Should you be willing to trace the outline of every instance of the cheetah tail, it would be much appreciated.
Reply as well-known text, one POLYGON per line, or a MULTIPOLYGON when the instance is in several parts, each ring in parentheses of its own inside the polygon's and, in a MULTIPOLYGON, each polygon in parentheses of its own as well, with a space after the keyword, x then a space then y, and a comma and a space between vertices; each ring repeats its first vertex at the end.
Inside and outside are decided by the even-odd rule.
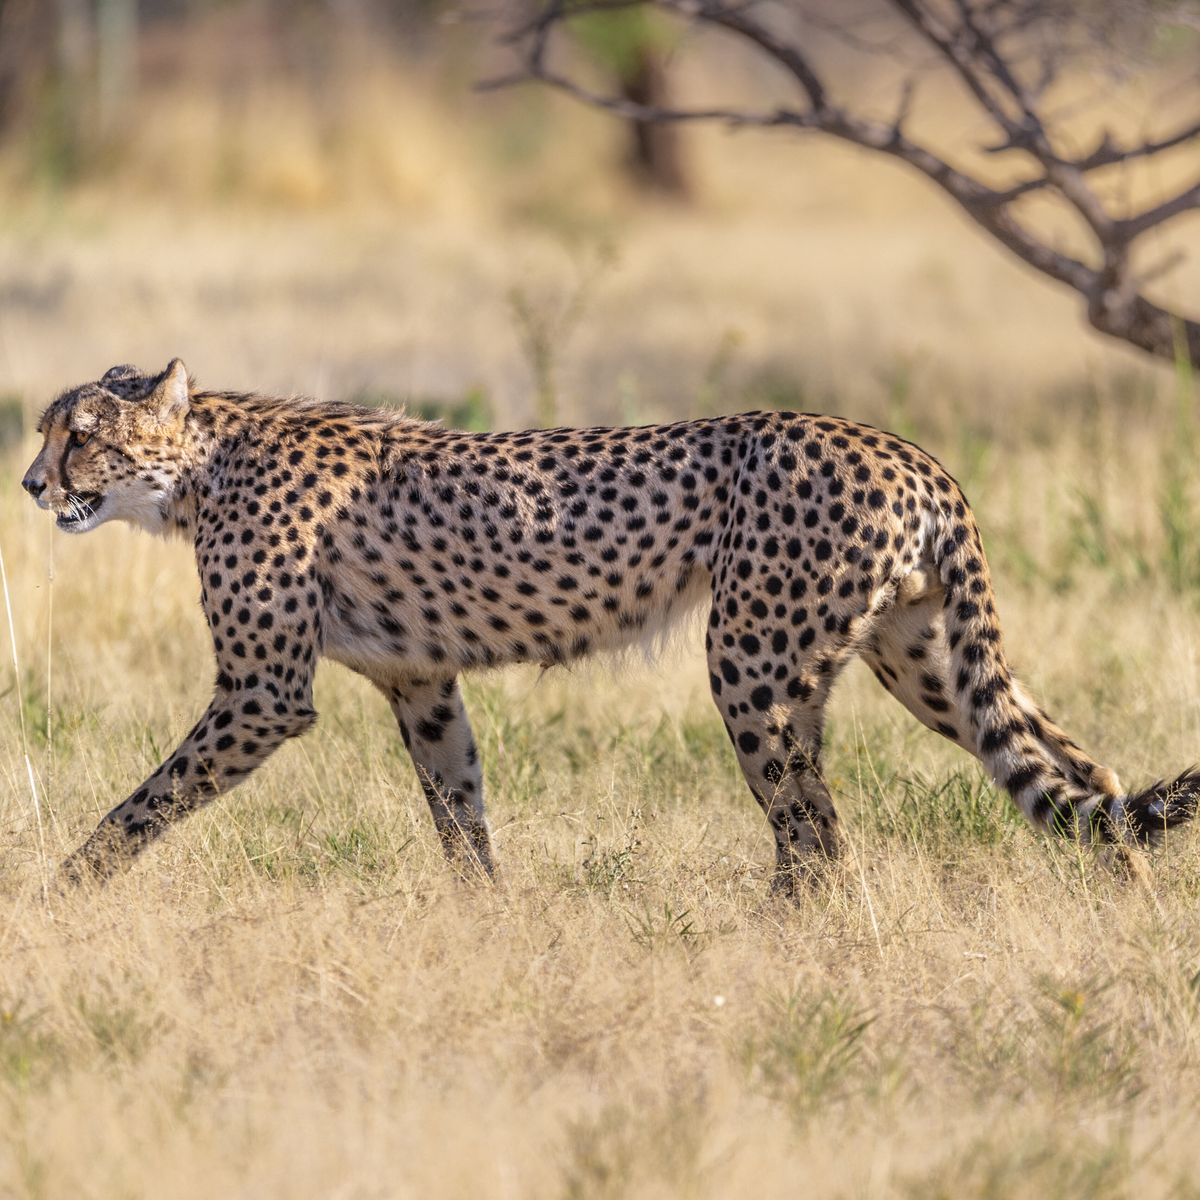
POLYGON ((1031 700, 1009 669, 1003 652, 991 581, 978 530, 964 503, 953 516, 938 517, 933 556, 945 590, 945 622, 956 705, 968 723, 973 749, 996 782, 1007 791, 1024 815, 1036 826, 1085 842, 1152 844, 1168 829, 1195 818, 1200 803, 1200 769, 1193 768, 1171 782, 1160 781, 1140 792, 1124 794, 1113 771, 1092 760, 1031 700))
POLYGON ((1139 793, 1116 797, 1110 808, 1110 828, 1108 840, 1133 842, 1142 845, 1155 845, 1166 830, 1190 821, 1196 816, 1200 793, 1200 769, 1192 767, 1171 782, 1159 780, 1139 793))

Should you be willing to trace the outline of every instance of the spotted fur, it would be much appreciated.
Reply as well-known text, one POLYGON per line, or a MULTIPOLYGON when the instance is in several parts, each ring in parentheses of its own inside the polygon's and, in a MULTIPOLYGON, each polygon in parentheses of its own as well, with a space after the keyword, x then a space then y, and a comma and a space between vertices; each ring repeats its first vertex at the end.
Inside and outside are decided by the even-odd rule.
POLYGON ((45 444, 23 482, 63 528, 80 533, 116 517, 193 543, 217 662, 213 702, 174 753, 108 817, 68 864, 68 873, 106 875, 174 821, 241 781, 281 743, 314 725, 312 679, 319 658, 333 659, 364 675, 388 698, 449 855, 474 869, 493 870, 479 760, 457 680, 464 671, 525 661, 551 665, 635 643, 700 603, 709 603, 706 645, 713 694, 747 782, 776 835, 776 882, 784 888, 837 846, 836 813, 820 769, 825 702, 844 663, 863 654, 882 684, 925 724, 976 755, 1034 825, 1080 840, 1144 843, 1195 814, 1200 778, 1194 771, 1130 797, 1035 705, 1008 669, 979 531, 957 484, 931 456, 897 437, 836 417, 770 411, 640 428, 557 429, 471 435, 375 408, 196 390, 177 359, 156 377, 122 366, 57 398, 42 417, 45 444))

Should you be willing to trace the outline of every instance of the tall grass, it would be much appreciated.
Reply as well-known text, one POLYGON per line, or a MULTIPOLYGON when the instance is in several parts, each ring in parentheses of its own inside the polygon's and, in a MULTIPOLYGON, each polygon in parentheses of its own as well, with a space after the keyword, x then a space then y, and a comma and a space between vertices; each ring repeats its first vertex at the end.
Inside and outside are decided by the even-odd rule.
MULTIPOLYGON (((167 750, 203 697, 207 658, 187 552, 116 530, 56 545, 54 761, 43 736, 45 679, 31 648, 45 643, 45 536, 36 511, 15 502, 22 448, 4 456, 1 524, 15 644, 30 651, 0 679, 0 824, 4 829, 0 1097, 11 1117, 0 1143, 0 1189, 9 1194, 325 1195, 699 1196, 818 1195, 1189 1196, 1197 1104, 1197 864, 1193 834, 1179 834, 1157 859, 1150 893, 1123 882, 1086 856, 1034 836, 970 760, 915 725, 863 672, 851 670, 832 708, 826 769, 846 826, 846 861, 796 906, 769 897, 770 840, 731 759, 695 645, 654 666, 507 673, 470 684, 503 871, 497 887, 464 887, 446 870, 387 708, 344 671, 321 672, 318 732, 281 752, 234 795, 186 824, 105 892, 41 902, 41 845, 30 818, 24 755, 46 774, 47 855, 60 855, 167 750)), ((1055 442, 982 456, 973 490, 992 548, 1010 654, 1057 718, 1132 780, 1186 763, 1195 751, 1194 590, 1167 573, 1171 545, 1149 477, 1168 478, 1174 415, 1166 405, 1155 424, 1128 428, 1119 446, 1085 452, 1068 432, 1055 442), (1142 529, 1140 559, 1080 547, 1077 496, 1100 479, 1112 528, 1142 529)))

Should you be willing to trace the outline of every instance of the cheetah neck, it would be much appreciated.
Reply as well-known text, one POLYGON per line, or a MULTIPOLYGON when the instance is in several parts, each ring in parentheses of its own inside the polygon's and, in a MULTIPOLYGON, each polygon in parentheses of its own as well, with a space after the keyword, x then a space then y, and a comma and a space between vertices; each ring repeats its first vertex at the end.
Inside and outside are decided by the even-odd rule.
POLYGON ((202 393, 191 396, 191 405, 176 445, 176 473, 174 485, 163 501, 163 534, 191 540, 195 536, 200 505, 204 499, 220 491, 220 464, 228 448, 253 444, 261 435, 271 419, 256 406, 246 402, 257 398, 223 393, 202 393))
POLYGON ((278 445, 280 436, 323 421, 335 422, 334 428, 350 428, 371 438, 387 431, 418 429, 428 424, 396 411, 366 408, 351 404, 269 396, 255 393, 206 392, 194 394, 173 454, 174 482, 162 503, 162 533, 194 540, 201 505, 210 497, 218 495, 224 487, 224 467, 233 459, 269 459, 269 446, 278 445))

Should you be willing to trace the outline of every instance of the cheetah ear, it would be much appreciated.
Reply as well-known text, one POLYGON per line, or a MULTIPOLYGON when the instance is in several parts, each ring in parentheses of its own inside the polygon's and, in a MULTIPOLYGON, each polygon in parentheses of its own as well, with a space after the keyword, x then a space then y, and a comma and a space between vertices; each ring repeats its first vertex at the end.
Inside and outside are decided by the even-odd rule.
POLYGON ((122 364, 108 369, 99 381, 99 385, 113 395, 124 401, 139 401, 144 399, 153 384, 153 379, 129 364, 122 364))
POLYGON ((114 383, 123 383, 137 379, 144 378, 144 374, 138 368, 131 364, 121 364, 108 369, 100 380, 101 384, 108 385, 114 383))
POLYGON ((161 422, 170 423, 180 420, 190 408, 190 383, 187 370, 182 360, 176 357, 169 364, 164 372, 159 378, 148 398, 148 402, 161 422))

